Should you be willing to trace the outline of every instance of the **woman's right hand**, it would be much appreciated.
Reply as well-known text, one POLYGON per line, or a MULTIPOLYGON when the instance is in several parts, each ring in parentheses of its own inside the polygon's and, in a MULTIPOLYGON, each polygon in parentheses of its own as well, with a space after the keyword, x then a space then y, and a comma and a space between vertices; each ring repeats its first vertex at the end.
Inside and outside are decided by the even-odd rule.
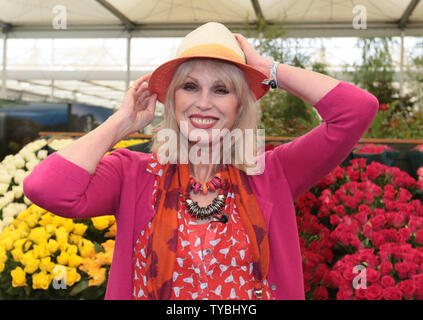
POLYGON ((127 125, 128 134, 135 133, 143 129, 153 121, 157 98, 157 94, 153 94, 149 91, 147 82, 150 78, 151 74, 142 77, 135 81, 126 93, 120 108, 116 113, 122 116, 125 120, 125 125, 127 125))

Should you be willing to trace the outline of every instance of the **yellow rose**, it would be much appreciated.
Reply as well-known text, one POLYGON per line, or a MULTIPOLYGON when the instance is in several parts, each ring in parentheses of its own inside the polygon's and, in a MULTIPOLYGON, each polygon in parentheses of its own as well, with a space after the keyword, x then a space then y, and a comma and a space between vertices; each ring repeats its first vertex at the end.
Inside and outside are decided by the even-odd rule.
POLYGON ((28 238, 38 244, 47 242, 49 235, 44 227, 42 227, 32 228, 28 236, 28 238))
POLYGON ((26 217, 25 221, 27 225, 31 228, 33 228, 38 222, 38 217, 35 215, 28 215, 28 217, 26 217))
POLYGON ((110 220, 109 216, 101 216, 99 217, 91 218, 91 220, 94 226, 97 230, 102 230, 106 229, 109 225, 110 224, 110 220))
POLYGON ((69 233, 73 231, 74 227, 74 223, 73 223, 72 219, 65 219, 62 224, 62 225, 69 233))
POLYGON ((22 258, 24 253, 23 254, 22 248, 18 247, 14 248, 16 249, 11 250, 11 252, 12 256, 15 261, 20 262, 22 258))
POLYGON ((39 289, 47 290, 50 284, 51 280, 50 276, 44 271, 32 275, 32 287, 34 290, 39 289))
POLYGON ((72 255, 77 254, 78 250, 78 247, 75 245, 68 245, 66 249, 67 254, 72 255))
POLYGON ((5 268, 5 264, 4 263, 0 261, 0 273, 2 273, 3 272, 5 268))
POLYGON ((106 271, 108 271, 104 268, 94 269, 89 275, 93 278, 89 280, 88 285, 89 286, 98 286, 105 282, 106 276, 106 271))
POLYGON ((0 262, 5 263, 7 261, 7 257, 6 250, 1 244, 0 247, 0 262))
POLYGON ((59 244, 56 240, 52 239, 49 239, 47 246, 48 249, 50 253, 54 253, 58 250, 59 246, 59 244))
POLYGON ((39 265, 40 270, 48 272, 50 272, 50 274, 55 266, 55 262, 54 264, 51 260, 51 257, 44 257, 46 258, 42 258, 39 265))
POLYGON ((51 224, 53 223, 53 219, 54 215, 50 213, 48 212, 41 217, 39 222, 38 223, 43 226, 45 226, 49 224, 51 224))
POLYGON ((72 286, 81 279, 81 275, 77 272, 76 268, 66 268, 66 283, 68 286, 72 286))
POLYGON ((75 225, 74 223, 74 228, 73 232, 74 234, 82 236, 85 232, 87 230, 88 226, 82 223, 76 223, 75 225))
POLYGON ((58 229, 57 227, 55 234, 56 232, 56 240, 60 243, 67 243, 68 241, 68 234, 69 234, 67 230, 63 227, 59 227, 58 229))
POLYGON ((79 256, 75 254, 70 254, 69 257, 68 262, 68 266, 71 267, 78 267, 82 262, 82 257, 79 256))
POLYGON ((20 267, 18 267, 11 271, 12 281, 12 286, 15 287, 27 286, 26 279, 26 274, 22 268, 20 267))
POLYGON ((69 256, 66 252, 67 251, 62 251, 58 257, 57 256, 57 260, 58 264, 62 265, 66 265, 68 264, 69 256))
POLYGON ((33 258, 28 260, 27 259, 26 263, 22 263, 25 265, 24 271, 29 274, 31 274, 38 270, 39 265, 40 261, 41 260, 33 258))
POLYGON ((1 245, 8 251, 9 251, 13 248, 14 242, 15 240, 10 236, 8 236, 4 235, 0 241, 0 245, 1 245))
POLYGON ((80 241, 78 248, 79 248, 80 255, 85 258, 94 256, 95 254, 94 244, 90 241, 86 239, 81 239, 81 243, 80 241))
POLYGON ((82 236, 74 234, 70 234, 69 239, 69 243, 78 245, 80 242, 82 238, 82 236))
POLYGON ((49 225, 48 223, 45 227, 47 233, 51 236, 56 233, 57 226, 51 223, 49 225))
POLYGON ((44 258, 45 257, 50 256, 50 251, 49 251, 47 243, 42 243, 39 245, 34 245, 33 252, 34 250, 34 257, 40 258, 44 258))
POLYGON ((116 237, 117 226, 116 223, 113 223, 110 227, 108 231, 109 232, 106 232, 104 236, 107 237, 116 237))

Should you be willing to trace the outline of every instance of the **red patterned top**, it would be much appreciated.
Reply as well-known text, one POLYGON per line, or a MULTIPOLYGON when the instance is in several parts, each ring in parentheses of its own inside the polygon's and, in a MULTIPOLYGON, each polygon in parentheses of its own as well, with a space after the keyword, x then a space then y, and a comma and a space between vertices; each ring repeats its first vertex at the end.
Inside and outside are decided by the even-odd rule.
MULTIPOLYGON (((253 273, 252 253, 249 245, 250 241, 247 234, 244 230, 241 219, 234 204, 234 194, 228 194, 225 204, 225 209, 232 208, 228 223, 214 222, 202 224, 197 224, 195 219, 191 216, 182 200, 182 194, 179 195, 180 203, 178 215, 179 231, 176 263, 173 278, 171 299, 191 300, 200 299, 206 300, 231 299, 251 300, 256 298, 253 292, 255 281, 253 273)), ((151 230, 151 222, 149 222, 137 239, 133 256, 134 269, 133 288, 133 299, 148 299, 146 292, 146 269, 147 244, 151 230)), ((147 170, 157 175, 154 187, 152 204, 154 209, 156 198, 158 182, 163 171, 161 165, 153 155, 148 165, 147 170)), ((274 299, 265 279, 262 299, 274 299)))

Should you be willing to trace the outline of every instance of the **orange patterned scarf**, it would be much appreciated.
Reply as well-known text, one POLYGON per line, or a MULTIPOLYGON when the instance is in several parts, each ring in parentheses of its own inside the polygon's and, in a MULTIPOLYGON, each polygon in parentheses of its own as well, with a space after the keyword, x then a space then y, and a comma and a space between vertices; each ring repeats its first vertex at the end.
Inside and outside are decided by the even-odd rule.
MULTIPOLYGON (((179 208, 179 193, 189 196, 190 189, 189 182, 189 164, 168 164, 163 167, 163 173, 159 181, 157 197, 155 208, 156 213, 152 221, 151 232, 147 247, 147 263, 146 270, 148 297, 152 299, 168 300, 171 296, 172 280, 177 251, 178 237, 178 220, 177 215, 179 208)), ((224 190, 230 185, 235 195, 235 203, 239 212, 244 228, 251 242, 253 254, 253 272, 257 282, 256 286, 258 290, 267 277, 269 261, 269 244, 264 219, 259 206, 249 184, 246 174, 231 165, 226 165, 221 172, 222 185, 224 190)))

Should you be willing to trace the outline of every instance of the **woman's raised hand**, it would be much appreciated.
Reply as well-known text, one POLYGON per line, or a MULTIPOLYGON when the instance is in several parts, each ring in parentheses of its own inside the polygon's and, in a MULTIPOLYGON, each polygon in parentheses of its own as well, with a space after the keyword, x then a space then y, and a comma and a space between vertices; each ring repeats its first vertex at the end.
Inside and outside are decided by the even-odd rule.
POLYGON ((143 129, 153 121, 157 98, 157 94, 153 94, 149 91, 147 82, 150 78, 151 74, 142 77, 135 81, 126 93, 120 108, 117 112, 123 116, 125 120, 125 125, 129 126, 126 130, 130 133, 134 133, 143 129))
POLYGON ((273 61, 264 57, 260 55, 254 47, 243 35, 239 34, 234 34, 234 35, 238 42, 241 48, 245 55, 247 64, 257 69, 266 75, 268 75, 270 70, 270 66, 273 61))

